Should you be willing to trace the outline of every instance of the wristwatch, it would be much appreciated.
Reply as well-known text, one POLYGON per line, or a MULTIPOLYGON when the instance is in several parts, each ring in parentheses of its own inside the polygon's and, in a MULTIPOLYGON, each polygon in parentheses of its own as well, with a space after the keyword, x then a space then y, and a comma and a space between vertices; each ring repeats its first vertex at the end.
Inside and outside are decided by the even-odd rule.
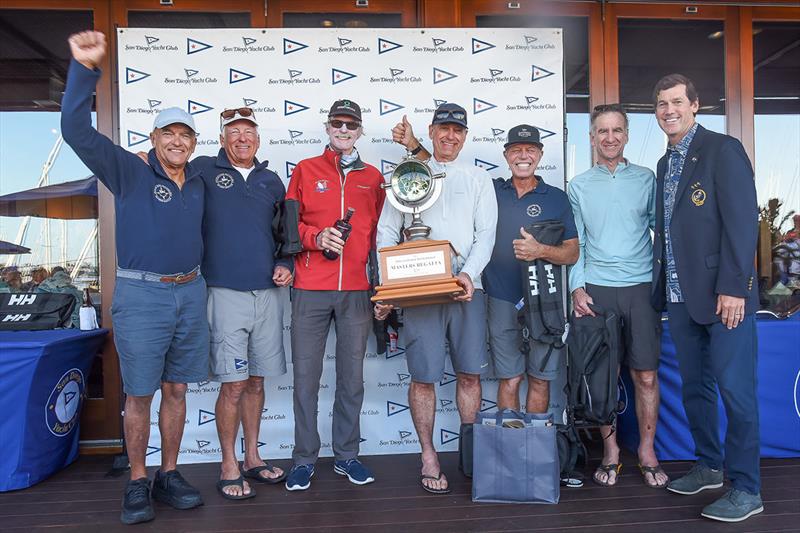
POLYGON ((417 147, 409 152, 410 155, 413 156, 417 155, 423 148, 420 142, 417 147))

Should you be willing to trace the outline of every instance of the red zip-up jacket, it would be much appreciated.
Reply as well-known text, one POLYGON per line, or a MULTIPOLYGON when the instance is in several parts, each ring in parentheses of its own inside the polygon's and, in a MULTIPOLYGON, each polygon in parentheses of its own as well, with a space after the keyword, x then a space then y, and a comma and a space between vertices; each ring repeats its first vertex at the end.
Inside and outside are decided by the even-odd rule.
POLYGON ((376 168, 357 159, 345 177, 340 166, 340 154, 327 147, 322 155, 299 162, 292 173, 286 196, 299 202, 299 231, 304 251, 295 256, 294 287, 307 290, 369 290, 370 285, 367 275, 367 264, 369 252, 375 245, 377 223, 384 203, 385 193, 381 186, 384 181, 383 177, 376 168), (317 234, 342 218, 350 206, 356 210, 351 219, 352 230, 339 259, 331 261, 325 258, 316 242, 317 234))

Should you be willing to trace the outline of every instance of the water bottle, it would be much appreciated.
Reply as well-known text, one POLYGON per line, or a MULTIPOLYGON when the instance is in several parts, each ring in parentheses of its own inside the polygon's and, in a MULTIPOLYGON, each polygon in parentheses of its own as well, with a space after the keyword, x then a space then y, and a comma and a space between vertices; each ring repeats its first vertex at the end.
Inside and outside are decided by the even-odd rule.
MULTIPOLYGON (((334 224, 334 228, 341 232, 341 239, 346 242, 352 229, 352 225, 350 224, 350 220, 355 211, 353 207, 348 207, 347 212, 343 219, 337 220, 334 224)), ((324 257, 330 260, 335 260, 339 258, 339 254, 332 250, 323 250, 324 257)))

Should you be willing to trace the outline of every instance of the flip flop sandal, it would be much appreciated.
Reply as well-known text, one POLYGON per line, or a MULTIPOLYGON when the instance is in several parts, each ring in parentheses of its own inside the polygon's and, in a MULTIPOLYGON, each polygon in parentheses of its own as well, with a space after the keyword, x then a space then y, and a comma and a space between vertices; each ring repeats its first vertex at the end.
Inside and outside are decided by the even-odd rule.
POLYGON ((420 476, 420 484, 424 490, 430 493, 439 495, 451 493, 451 489, 448 483, 448 487, 441 489, 432 488, 428 486, 424 483, 425 480, 429 480, 440 481, 442 478, 442 473, 441 470, 438 476, 424 475, 424 474, 420 476))
POLYGON ((242 500, 251 498, 256 496, 256 492, 251 485, 249 494, 244 494, 244 478, 240 475, 237 479, 229 480, 219 480, 216 485, 218 491, 222 496, 224 498, 230 500, 242 500), (238 486, 242 491, 242 495, 234 495, 226 493, 223 489, 232 486, 238 486))
POLYGON ((622 463, 614 463, 610 464, 603 464, 599 465, 592 476, 592 480, 597 484, 606 487, 610 487, 616 485, 621 472, 622 467, 622 463), (601 481, 597 478, 597 474, 602 472, 606 474, 606 481, 601 481), (613 483, 609 483, 610 475, 612 471, 616 473, 613 483))
POLYGON ((662 489, 666 487, 669 481, 669 478, 663 468, 659 465, 652 467, 639 464, 638 466, 642 475, 644 484, 649 488, 658 489, 662 489), (658 484, 656 480, 656 474, 660 473, 664 475, 668 478, 663 484, 658 484), (651 474, 654 481, 653 485, 649 483, 648 484, 646 474, 651 474))
POLYGON ((252 479, 258 482, 262 483, 277 484, 284 480, 288 476, 285 470, 282 475, 274 478, 266 477, 259 475, 264 471, 268 471, 275 474, 274 466, 267 462, 265 465, 258 466, 247 470, 242 469, 242 474, 245 478, 252 479))

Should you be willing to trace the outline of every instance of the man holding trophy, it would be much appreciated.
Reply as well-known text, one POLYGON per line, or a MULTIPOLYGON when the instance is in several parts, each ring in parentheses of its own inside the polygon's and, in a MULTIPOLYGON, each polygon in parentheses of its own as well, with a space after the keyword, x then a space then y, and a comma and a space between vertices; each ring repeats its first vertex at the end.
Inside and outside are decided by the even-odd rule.
MULTIPOLYGON (((481 283, 481 273, 488 262, 494 245, 497 216, 497 206, 491 178, 486 171, 458 159, 467 136, 467 115, 463 107, 453 103, 444 103, 436 109, 428 132, 433 144, 433 157, 427 162, 433 174, 445 174, 439 198, 424 212, 425 224, 430 226, 429 238, 449 242, 454 252, 450 269, 462 291, 452 297, 450 303, 434 303, 404 308, 404 329, 407 333, 406 356, 412 382, 409 389, 409 406, 422 449, 421 487, 430 493, 443 494, 450 492, 448 482, 441 470, 433 441, 433 430, 436 403, 435 384, 443 378, 447 354, 445 343, 449 343, 451 361, 457 377, 457 404, 463 428, 472 424, 481 402, 480 375, 486 371, 489 361, 485 335, 487 317, 485 297, 481 283)), ((396 207, 394 202, 386 202, 377 227, 377 249, 395 246, 404 239, 401 229, 418 226, 419 214, 415 213, 413 218, 396 207)), ((415 137, 410 123, 404 118, 392 131, 394 141, 404 145, 411 155, 418 155, 423 149, 415 137)), ((391 303, 378 302, 375 307, 376 318, 383 319, 393 307, 391 303)), ((386 269, 382 273, 382 282, 386 283, 386 269)), ((416 237, 406 232, 405 239, 416 237)), ((382 266, 386 265, 386 258, 382 256, 382 266)))

